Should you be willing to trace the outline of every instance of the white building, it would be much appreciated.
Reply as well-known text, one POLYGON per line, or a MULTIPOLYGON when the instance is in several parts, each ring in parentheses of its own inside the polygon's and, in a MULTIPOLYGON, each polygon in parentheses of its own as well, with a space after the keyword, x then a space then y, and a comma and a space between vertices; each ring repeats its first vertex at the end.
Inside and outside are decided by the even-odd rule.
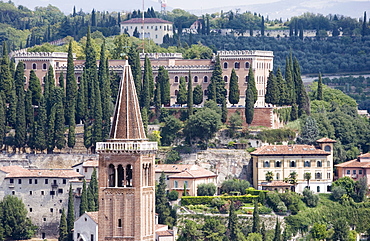
POLYGON ((120 32, 122 35, 126 31, 130 36, 134 36, 135 28, 139 35, 140 39, 144 33, 144 38, 152 39, 156 44, 163 44, 163 37, 168 34, 169 38, 173 36, 173 23, 162 19, 156 18, 145 18, 144 20, 141 18, 133 18, 126 21, 121 22, 121 28, 120 32))
POLYGON ((98 240, 98 212, 86 212, 78 218, 74 223, 74 236, 73 240, 76 241, 94 241, 98 240))
POLYGON ((38 238, 45 239, 58 238, 58 229, 61 215, 63 208, 67 212, 68 207, 69 189, 71 184, 74 191, 83 186, 81 180, 84 176, 71 169, 28 169, 18 166, 4 166, 0 168, 0 199, 3 199, 7 195, 14 195, 22 200, 28 212, 28 217, 31 219, 32 223, 38 227, 36 235, 38 238))
POLYGON ((90 159, 78 164, 77 164, 71 167, 76 171, 76 172, 81 174, 84 175, 85 178, 88 183, 91 179, 92 174, 95 168, 96 172, 98 178, 98 160, 94 160, 90 159))

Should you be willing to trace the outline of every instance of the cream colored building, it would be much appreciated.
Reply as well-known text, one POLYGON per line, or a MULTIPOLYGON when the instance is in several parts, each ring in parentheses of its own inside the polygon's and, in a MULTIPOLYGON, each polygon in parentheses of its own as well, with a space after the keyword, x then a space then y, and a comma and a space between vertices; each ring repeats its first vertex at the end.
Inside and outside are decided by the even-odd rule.
POLYGON ((297 192, 303 192, 304 188, 308 186, 313 191, 317 193, 325 193, 330 192, 333 178, 333 145, 336 141, 327 138, 323 138, 317 141, 317 146, 309 145, 273 145, 263 146, 251 153, 253 164, 253 186, 257 189, 262 189, 262 186, 268 183, 266 179, 266 173, 270 171, 272 172, 275 181, 284 181, 293 172, 297 172, 297 185, 292 187, 297 192), (308 184, 306 179, 304 177, 305 173, 311 173, 311 178, 308 184))
POLYGON ((74 223, 74 230, 73 234, 74 236, 73 240, 76 241, 97 241, 98 239, 98 212, 86 212, 80 216, 74 223))
POLYGON ((141 18, 134 18, 121 22, 121 34, 127 32, 131 36, 133 36, 135 29, 139 34, 139 38, 142 38, 144 33, 144 38, 151 39, 157 44, 163 44, 163 38, 166 34, 170 37, 174 36, 173 35, 173 23, 162 19, 156 18, 144 18, 144 20, 141 18))

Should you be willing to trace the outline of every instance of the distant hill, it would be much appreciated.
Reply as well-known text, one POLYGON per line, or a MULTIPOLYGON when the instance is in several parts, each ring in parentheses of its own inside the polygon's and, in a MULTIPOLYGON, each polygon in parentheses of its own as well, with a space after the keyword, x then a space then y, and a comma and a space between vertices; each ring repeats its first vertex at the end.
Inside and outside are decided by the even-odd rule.
POLYGON ((324 4, 322 0, 295 0, 293 5, 291 0, 282 0, 267 4, 258 4, 227 6, 209 9, 189 9, 188 11, 196 15, 200 15, 206 13, 213 13, 222 11, 226 12, 233 9, 234 13, 237 8, 241 12, 249 11, 253 13, 255 12, 265 16, 269 16, 269 19, 277 19, 281 18, 284 20, 293 16, 297 16, 301 15, 306 12, 319 13, 324 15, 333 14, 337 14, 359 18, 363 16, 364 11, 370 11, 370 5, 369 1, 347 1, 343 2, 336 0, 331 0, 324 4))

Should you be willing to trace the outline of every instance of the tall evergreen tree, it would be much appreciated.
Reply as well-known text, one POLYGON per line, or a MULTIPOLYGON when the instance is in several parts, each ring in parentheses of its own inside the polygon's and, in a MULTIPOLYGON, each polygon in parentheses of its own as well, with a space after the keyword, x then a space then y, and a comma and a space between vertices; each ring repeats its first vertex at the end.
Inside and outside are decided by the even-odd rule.
POLYGON ((292 66, 290 65, 290 61, 288 57, 286 59, 285 78, 286 87, 287 99, 285 103, 288 105, 291 104, 295 103, 295 97, 294 84, 292 72, 292 66))
POLYGON ((7 98, 3 101, 6 103, 10 103, 11 101, 12 92, 14 84, 13 85, 13 80, 12 71, 10 65, 9 55, 8 54, 6 41, 3 41, 3 44, 2 49, 3 49, 1 62, 0 65, 0 91, 4 92, 4 96, 7 98))
POLYGON ((367 30, 368 32, 367 25, 367 21, 366 12, 365 10, 362 24, 362 29, 361 33, 363 37, 367 35, 367 30))
POLYGON ((30 129, 31 129, 33 124, 34 124, 34 110, 32 104, 32 94, 29 90, 25 92, 25 109, 26 127, 30 129))
POLYGON ((17 66, 16 71, 14 76, 15 84, 15 90, 17 98, 16 113, 15 134, 15 146, 19 148, 24 148, 26 143, 26 126, 25 105, 25 100, 24 79, 24 66, 23 62, 19 62, 17 66))
POLYGON ((217 102, 218 104, 222 104, 222 99, 226 98, 226 92, 225 83, 222 76, 222 70, 219 56, 216 57, 215 67, 212 73, 211 80, 211 82, 208 87, 208 100, 213 100, 217 102))
POLYGON ((95 168, 94 167, 93 173, 92 173, 90 182, 89 186, 91 197, 93 200, 94 206, 89 204, 89 207, 91 207, 91 211, 98 211, 98 187, 97 172, 95 168))
POLYGON ((63 70, 60 74, 59 79, 59 85, 58 86, 62 88, 64 91, 65 85, 64 77, 64 73, 63 70))
POLYGON ((161 108, 161 85, 159 81, 157 81, 156 86, 154 99, 154 103, 156 115, 158 117, 160 116, 161 108))
POLYGON ((193 96, 192 79, 191 73, 189 70, 188 79, 187 98, 187 102, 188 114, 189 118, 193 113, 193 96))
POLYGON ((75 218, 74 207, 74 198, 73 193, 72 186, 70 183, 69 192, 68 206, 67 219, 67 227, 68 237, 68 241, 73 241, 73 231, 75 218))
POLYGON ((136 45, 132 45, 129 51, 128 56, 128 61, 131 67, 132 73, 134 80, 136 90, 139 101, 140 102, 141 93, 142 85, 142 74, 140 62, 140 58, 139 53, 136 48, 136 45))
POLYGON ((261 227, 259 214, 258 209, 258 201, 255 201, 254 203, 253 220, 252 232, 255 233, 261 233, 261 227))
POLYGON ((279 103, 279 90, 276 81, 276 77, 275 77, 273 72, 271 70, 268 77, 268 79, 266 88, 265 101, 267 103, 269 103, 274 105, 279 103))
POLYGON ((266 35, 264 34, 265 30, 265 25, 264 16, 262 16, 261 21, 261 36, 262 36, 266 35))
POLYGON ((263 221, 262 224, 261 230, 262 240, 268 240, 266 239, 267 237, 267 236, 265 224, 263 221))
POLYGON ((65 121, 64 117, 63 98, 64 92, 62 88, 58 86, 54 89, 55 93, 55 102, 54 107, 55 105, 55 124, 54 126, 55 130, 54 132, 55 146, 60 150, 65 147, 65 139, 64 135, 65 129, 65 124, 64 126, 65 121))
POLYGON ((155 203, 155 210, 157 214, 158 212, 158 223, 161 224, 165 224, 166 219, 170 214, 169 206, 168 205, 168 201, 166 195, 166 186, 165 182, 166 178, 164 173, 162 172, 161 176, 160 177, 159 182, 156 188, 155 203))
MULTIPOLYGON (((16 123, 16 119, 17 113, 16 115, 17 109, 17 98, 15 89, 15 85, 13 83, 12 88, 11 92, 10 90, 9 102, 9 106, 7 110, 7 122, 9 126, 14 127, 15 127, 16 123)), ((8 98, 7 96, 6 98, 8 98)))
POLYGON ((28 90, 32 92, 32 104, 35 105, 39 105, 40 99, 41 99, 42 91, 40 83, 40 81, 37 77, 34 71, 35 70, 31 70, 30 72, 29 81, 29 85, 28 90))
POLYGON ((281 241, 281 227, 278 219, 276 220, 275 231, 273 241, 281 241))
POLYGON ((53 153, 53 151, 55 147, 55 129, 56 111, 56 105, 53 105, 50 109, 49 115, 47 117, 47 128, 46 137, 47 149, 47 153, 49 154, 53 153))
POLYGON ((319 73, 318 86, 317 90, 317 94, 316 99, 319 100, 323 100, 323 90, 322 88, 323 86, 321 73, 319 73))
POLYGON ((228 232, 229 240, 238 240, 238 219, 237 215, 235 211, 235 205, 233 201, 231 201, 229 209, 228 226, 228 232))
POLYGON ((222 123, 226 123, 227 122, 227 118, 228 112, 226 104, 226 99, 225 97, 222 101, 221 108, 221 119, 222 123))
POLYGON ((78 91, 75 115, 76 115, 76 121, 78 122, 85 121, 86 119, 86 108, 87 110, 86 102, 86 98, 85 93, 86 95, 85 82, 85 76, 83 75, 80 80, 78 91))
POLYGON ((59 225, 59 234, 58 241, 68 241, 68 235, 67 226, 67 222, 65 212, 63 207, 62 212, 59 225))
POLYGON ((142 90, 140 99, 141 101, 141 105, 140 105, 143 109, 144 107, 147 108, 149 110, 151 98, 151 82, 154 81, 150 79, 150 76, 152 76, 152 74, 148 72, 151 71, 151 65, 148 56, 145 56, 144 69, 143 79, 142 90))
POLYGON ((169 105, 170 103, 170 84, 168 72, 163 66, 160 66, 158 70, 158 81, 160 82, 161 86, 161 103, 164 105, 169 105))
POLYGON ((177 99, 177 104, 178 104, 182 105, 186 103, 187 97, 187 91, 185 79, 183 76, 181 78, 180 76, 179 92, 178 90, 177 99))
POLYGON ((229 101, 234 107, 234 105, 239 103, 239 97, 240 99, 239 92, 239 87, 238 78, 236 74, 235 70, 233 67, 231 74, 229 85, 229 101))
POLYGON ((41 97, 40 103, 37 112, 36 121, 35 121, 33 133, 34 133, 34 146, 36 150, 42 151, 46 149, 47 148, 46 137, 47 129, 46 127, 47 123, 46 104, 43 97, 41 97))
POLYGON ((254 96, 253 89, 249 87, 249 83, 246 91, 245 108, 245 114, 246 122, 249 126, 252 122, 254 117, 254 96))
POLYGON ((280 68, 278 68, 276 75, 276 83, 279 89, 279 99, 278 104, 282 106, 283 105, 285 105, 288 101, 287 86, 285 81, 282 76, 282 74, 280 68))
POLYGON ((88 211, 88 198, 86 185, 86 181, 84 178, 83 183, 82 191, 81 195, 80 210, 80 216, 84 214, 84 213, 88 211))
POLYGON ((294 57, 293 66, 293 77, 296 89, 296 95, 297 99, 298 111, 299 116, 301 116, 304 114, 310 115, 310 102, 306 91, 301 77, 301 73, 299 64, 297 59, 295 58, 294 57))
POLYGON ((68 134, 67 145, 69 148, 73 148, 74 147, 76 143, 75 134, 75 124, 71 125, 69 125, 68 134))
POLYGON ((48 69, 48 70, 47 74, 45 78, 44 89, 44 96, 46 104, 47 113, 49 116, 51 109, 52 104, 53 106, 53 94, 55 86, 54 70, 51 64, 48 69))
POLYGON ((197 105, 201 104, 203 101, 203 91, 201 85, 197 85, 194 89, 193 92, 193 96, 194 104, 197 105))
POLYGON ((4 142, 5 134, 6 128, 5 130, 6 125, 6 121, 5 114, 4 106, 5 98, 3 98, 3 95, 0 95, 0 148, 1 150, 4 142))
POLYGON ((95 104, 93 112, 94 112, 93 121, 93 141, 92 145, 95 146, 97 141, 98 142, 103 141, 103 135, 102 131, 103 127, 102 110, 102 106, 100 90, 97 80, 95 80, 94 90, 95 94, 95 100, 94 102, 95 104))
POLYGON ((65 119, 67 124, 71 126, 72 125, 74 125, 76 108, 77 86, 77 85, 74 73, 73 53, 72 50, 72 41, 70 41, 68 49, 67 67, 66 80, 66 90, 65 111, 65 119))
POLYGON ((298 109, 297 104, 293 103, 292 106, 290 116, 290 120, 293 121, 298 119, 298 109))
POLYGON ((255 104, 257 100, 258 96, 257 87, 256 89, 256 84, 254 76, 254 72, 253 72, 252 68, 249 68, 248 79, 248 84, 247 88, 250 88, 252 90, 253 96, 253 104, 255 104))

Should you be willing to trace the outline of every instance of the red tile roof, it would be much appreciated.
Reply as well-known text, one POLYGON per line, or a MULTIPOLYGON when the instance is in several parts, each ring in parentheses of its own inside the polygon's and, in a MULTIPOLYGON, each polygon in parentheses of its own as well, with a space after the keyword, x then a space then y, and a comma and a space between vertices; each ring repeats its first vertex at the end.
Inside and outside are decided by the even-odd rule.
POLYGON ((173 231, 171 230, 167 230, 165 231, 157 231, 156 234, 158 236, 173 236, 173 231))
POLYGON ((366 153, 359 156, 359 158, 366 158, 366 159, 370 158, 370 152, 368 153, 366 153))
POLYGON ((194 165, 176 164, 158 164, 156 165, 155 166, 155 172, 158 173, 164 172, 167 173, 178 173, 183 171, 192 169, 194 165))
POLYGON ((94 222, 98 224, 98 212, 97 211, 95 212, 86 212, 86 213, 94 222))
POLYGON ((85 177, 83 175, 76 172, 72 169, 26 169, 22 167, 18 166, 2 166, 4 167, 0 167, 0 171, 2 171, 6 173, 6 178, 10 178, 19 177, 19 178, 26 177, 41 177, 46 178, 44 177, 53 178, 81 178, 85 177))
POLYGON ((356 159, 354 160, 353 160, 342 163, 335 165, 336 167, 340 167, 345 168, 343 167, 350 168, 370 168, 370 162, 360 162, 360 161, 356 159))
POLYGON ((262 183, 261 186, 274 187, 289 187, 294 185, 292 184, 281 181, 271 181, 273 182, 262 183))
POLYGON ((322 138, 316 141, 318 143, 336 143, 336 141, 329 138, 322 138))
POLYGON ((187 170, 180 173, 179 173, 169 176, 170 180, 172 178, 188 178, 192 179, 197 178, 214 177, 218 176, 214 173, 205 169, 202 168, 198 170, 187 170))
MULTIPOLYGON (((152 23, 165 23, 172 24, 172 22, 165 20, 157 18, 145 18, 144 21, 145 24, 152 23)), ((133 24, 142 23, 142 18, 134 18, 121 22, 121 24, 133 24)))
POLYGON ((83 167, 98 167, 98 160, 90 160, 92 159, 88 160, 84 162, 83 163, 83 167))
POLYGON ((262 146, 250 154, 252 155, 259 156, 259 155, 263 156, 264 155, 330 155, 330 153, 320 149, 318 149, 311 145, 268 145, 266 146, 262 146))

